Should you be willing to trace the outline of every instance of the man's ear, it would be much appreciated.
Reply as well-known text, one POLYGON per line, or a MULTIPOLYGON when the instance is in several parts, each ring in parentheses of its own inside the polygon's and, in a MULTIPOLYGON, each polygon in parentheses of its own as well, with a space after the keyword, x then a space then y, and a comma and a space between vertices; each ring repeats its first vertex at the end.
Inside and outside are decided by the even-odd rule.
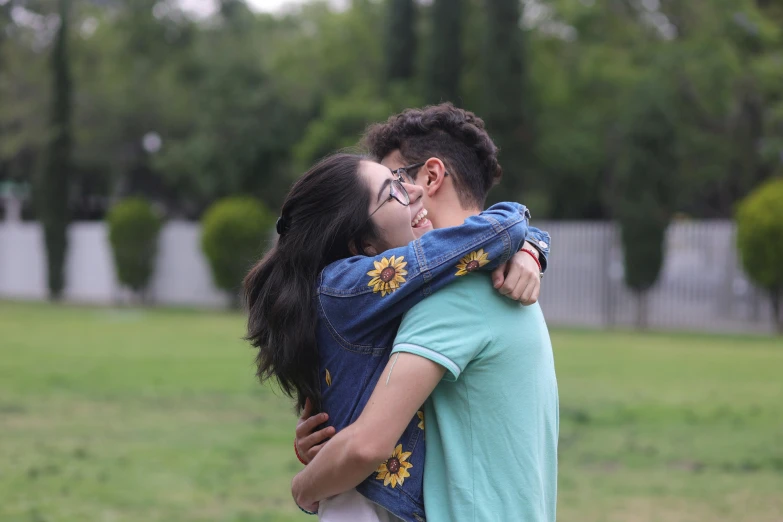
POLYGON ((446 175, 446 168, 444 164, 439 158, 431 157, 424 164, 419 175, 421 176, 425 176, 423 187, 427 193, 428 196, 431 197, 438 192, 444 183, 446 175))

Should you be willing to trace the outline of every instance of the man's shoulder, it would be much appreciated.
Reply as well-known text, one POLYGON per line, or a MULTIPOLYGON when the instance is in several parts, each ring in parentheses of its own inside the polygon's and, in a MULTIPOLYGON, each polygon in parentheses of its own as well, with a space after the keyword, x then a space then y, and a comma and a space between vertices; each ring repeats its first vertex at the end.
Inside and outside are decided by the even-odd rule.
POLYGON ((462 336, 466 329, 474 329, 483 323, 487 302, 495 298, 494 294, 501 295, 492 287, 490 274, 474 273, 466 277, 462 277, 424 299, 409 310, 404 316, 398 333, 411 333, 415 331, 419 336, 427 332, 433 333, 437 328, 437 334, 442 337, 462 336))
POLYGON ((492 286, 490 273, 477 272, 464 277, 460 277, 418 303, 405 314, 404 318, 435 314, 442 315, 439 311, 445 307, 460 315, 470 315, 475 312, 475 308, 468 306, 469 301, 484 300, 491 297, 495 294, 500 295, 492 286))
POLYGON ((419 303, 405 314, 397 334, 392 352, 408 352, 431 360, 445 367, 449 372, 445 378, 450 381, 456 380, 472 359, 486 347, 491 338, 491 333, 485 321, 485 308, 481 302, 485 299, 476 295, 486 295, 492 298, 492 293, 496 293, 492 287, 490 276, 482 274, 471 274, 457 280, 419 303), (488 289, 489 293, 485 294, 481 289, 488 289))

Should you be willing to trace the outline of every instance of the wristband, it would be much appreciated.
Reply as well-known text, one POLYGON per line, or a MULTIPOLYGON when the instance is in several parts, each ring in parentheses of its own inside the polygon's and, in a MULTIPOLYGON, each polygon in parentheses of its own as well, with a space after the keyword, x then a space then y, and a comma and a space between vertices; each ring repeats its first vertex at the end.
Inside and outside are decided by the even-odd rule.
MULTIPOLYGON (((304 465, 307 465, 307 462, 304 461, 298 452, 297 446, 296 443, 296 438, 294 441, 294 448, 297 459, 304 465)), ((314 513, 309 513, 312 514, 314 513)))
POLYGON ((519 251, 524 252, 527 254, 532 258, 533 258, 537 265, 540 273, 542 273, 542 267, 540 262, 537 258, 530 250, 524 248, 519 251))
POLYGON ((309 515, 317 515, 317 512, 312 512, 307 510, 303 508, 297 504, 297 506, 300 510, 301 511, 309 515))

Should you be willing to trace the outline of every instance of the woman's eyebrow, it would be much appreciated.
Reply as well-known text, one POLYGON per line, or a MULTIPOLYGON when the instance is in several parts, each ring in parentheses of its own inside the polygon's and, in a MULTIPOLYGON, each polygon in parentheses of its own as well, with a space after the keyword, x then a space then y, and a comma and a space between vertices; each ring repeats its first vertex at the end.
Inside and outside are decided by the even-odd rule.
POLYGON ((380 201, 382 197, 384 190, 393 180, 392 178, 387 178, 383 183, 380 188, 378 195, 378 199, 376 200, 380 201))

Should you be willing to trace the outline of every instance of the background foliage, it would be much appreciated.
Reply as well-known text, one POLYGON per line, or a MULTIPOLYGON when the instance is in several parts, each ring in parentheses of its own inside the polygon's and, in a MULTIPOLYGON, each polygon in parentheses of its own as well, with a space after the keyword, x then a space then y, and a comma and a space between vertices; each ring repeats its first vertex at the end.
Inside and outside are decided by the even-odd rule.
MULTIPOLYGON (((505 197, 523 199, 539 218, 596 219, 616 217, 623 203, 622 179, 644 177, 630 168, 656 155, 635 137, 657 132, 663 118, 670 127, 670 168, 665 210, 702 218, 731 217, 734 204, 763 180, 780 171, 783 146, 783 10, 778 3, 761 0, 585 0, 468 0, 419 3, 412 0, 353 0, 344 11, 318 0, 275 14, 253 12, 238 0, 223 0, 210 18, 194 17, 173 0, 71 1, 71 30, 66 34, 73 93, 73 160, 68 190, 69 219, 101 218, 114 198, 139 193, 161 203, 171 215, 197 218, 213 200, 234 194, 253 195, 275 209, 292 180, 310 163, 327 152, 356 143, 365 125, 406 106, 450 100, 483 116, 502 149, 505 197), (646 117, 654 106, 661 117, 646 117)), ((52 0, 6 0, 0 8, 0 179, 30 179, 46 164, 47 122, 39 109, 59 99, 49 77, 51 51, 57 40, 59 2, 52 0)))
POLYGON ((173 216, 197 220, 212 202, 229 196, 252 196, 275 210, 292 181, 317 159, 335 150, 355 146, 366 126, 406 107, 448 101, 479 113, 501 150, 503 188, 489 196, 526 202, 537 219, 615 219, 623 229, 627 282, 642 300, 661 272, 665 229, 673 218, 731 218, 736 204, 763 181, 783 173, 783 4, 768 0, 458 0, 352 0, 341 10, 324 0, 312 0, 273 14, 253 11, 241 0, 219 0, 213 13, 198 17, 175 0, 4 0, 0 5, 0 181, 32 182, 36 205, 27 205, 26 216, 40 219, 45 226, 52 297, 62 292, 67 223, 74 219, 101 219, 114 200, 140 194, 173 216))

